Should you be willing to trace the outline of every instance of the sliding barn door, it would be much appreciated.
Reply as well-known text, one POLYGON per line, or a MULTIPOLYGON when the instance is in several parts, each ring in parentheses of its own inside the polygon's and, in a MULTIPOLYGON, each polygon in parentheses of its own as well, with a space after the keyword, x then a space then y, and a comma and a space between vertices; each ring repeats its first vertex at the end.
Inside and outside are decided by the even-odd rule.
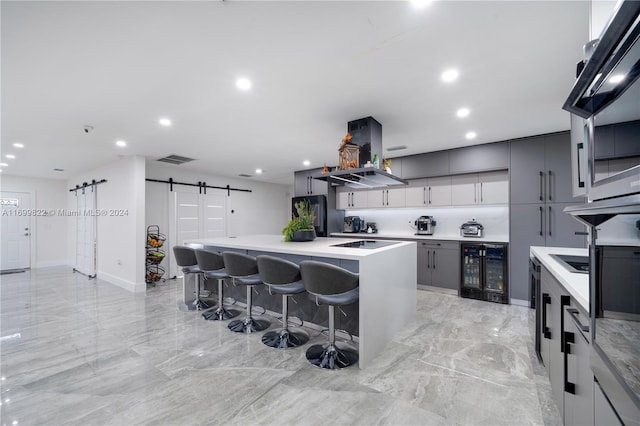
POLYGON ((95 213, 97 201, 97 188, 94 184, 93 186, 76 190, 77 210, 78 214, 76 218, 76 261, 75 270, 90 277, 95 277, 96 273, 96 257, 97 237, 96 233, 97 225, 95 213))

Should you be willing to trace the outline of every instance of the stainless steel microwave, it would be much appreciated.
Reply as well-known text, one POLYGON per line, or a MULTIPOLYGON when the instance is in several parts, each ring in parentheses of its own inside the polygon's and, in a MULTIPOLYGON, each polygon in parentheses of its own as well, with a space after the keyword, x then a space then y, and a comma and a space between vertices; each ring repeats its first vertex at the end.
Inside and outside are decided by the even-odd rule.
POLYGON ((577 136, 586 143, 576 145, 576 151, 582 149, 587 152, 573 152, 578 159, 577 173, 579 185, 584 187, 590 201, 594 201, 640 193, 640 1, 625 1, 620 3, 614 15, 603 32, 591 56, 584 65, 573 88, 563 107, 572 113, 572 140, 575 132, 583 132, 577 136), (576 127, 576 118, 582 125, 576 127))

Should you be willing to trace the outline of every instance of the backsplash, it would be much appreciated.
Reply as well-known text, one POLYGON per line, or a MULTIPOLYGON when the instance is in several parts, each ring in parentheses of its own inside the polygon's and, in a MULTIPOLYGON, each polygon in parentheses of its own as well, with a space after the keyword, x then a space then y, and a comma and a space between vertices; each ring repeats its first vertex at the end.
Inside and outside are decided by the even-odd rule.
POLYGON ((458 236, 460 225, 474 218, 483 225, 485 238, 489 239, 493 236, 507 237, 509 233, 509 211, 507 206, 477 206, 473 207, 406 208, 402 209, 373 209, 345 210, 345 216, 358 216, 366 222, 375 222, 380 234, 400 234, 413 235, 416 231, 414 222, 418 217, 423 215, 432 216, 436 222, 433 236, 458 236))

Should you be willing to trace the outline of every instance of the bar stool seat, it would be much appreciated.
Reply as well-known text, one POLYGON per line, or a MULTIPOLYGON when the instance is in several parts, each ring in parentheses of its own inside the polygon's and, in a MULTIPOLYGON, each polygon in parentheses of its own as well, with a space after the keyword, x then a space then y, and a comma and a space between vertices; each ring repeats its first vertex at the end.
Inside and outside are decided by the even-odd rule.
POLYGON ((199 268, 203 271, 205 279, 213 279, 217 280, 218 286, 218 305, 217 309, 208 311, 202 314, 203 318, 207 320, 225 320, 233 318, 239 315, 240 311, 224 308, 223 289, 224 279, 231 278, 224 268, 224 260, 222 254, 217 252, 201 249, 196 249, 195 253, 199 268))
POLYGON ((228 251, 222 253, 226 271, 232 279, 235 285, 243 285, 247 286, 246 316, 241 320, 235 320, 228 324, 228 328, 232 331, 242 333, 251 333, 267 329, 270 325, 269 321, 253 318, 251 313, 252 305, 252 292, 254 287, 260 285, 264 285, 260 278, 255 257, 243 253, 228 251))
POLYGON ((294 332, 288 329, 288 300, 290 296, 305 292, 305 287, 301 280, 300 269, 298 265, 285 259, 268 255, 261 255, 256 258, 258 267, 259 275, 263 283, 269 287, 270 293, 282 294, 282 328, 277 330, 266 332, 262 338, 262 342, 266 345, 275 348, 288 348, 300 346, 306 343, 309 339, 307 335, 301 332, 294 332))
POLYGON ((197 259, 193 248, 185 246, 176 245, 173 248, 174 255, 176 260, 176 264, 182 269, 183 274, 183 286, 186 286, 186 280, 187 274, 195 274, 195 299, 192 305, 189 309, 194 309, 199 311, 208 309, 213 306, 200 299, 200 295, 201 291, 200 286, 200 276, 202 272, 198 265, 197 259))
POLYGON ((351 304, 359 300, 359 275, 338 266, 323 262, 309 260, 300 262, 300 269, 303 283, 307 291, 316 302, 316 304, 326 304, 329 308, 329 338, 327 343, 314 345, 308 348, 306 355, 307 360, 315 366, 326 369, 338 369, 348 367, 358 362, 358 354, 356 350, 346 347, 337 347, 335 337, 335 306, 351 304))

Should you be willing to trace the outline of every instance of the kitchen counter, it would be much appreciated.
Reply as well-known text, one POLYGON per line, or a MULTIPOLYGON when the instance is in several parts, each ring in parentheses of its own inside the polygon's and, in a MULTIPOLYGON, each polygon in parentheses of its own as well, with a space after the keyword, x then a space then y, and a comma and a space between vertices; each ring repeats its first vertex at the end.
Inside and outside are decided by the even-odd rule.
MULTIPOLYGON (((282 235, 249 235, 247 236, 211 238, 185 241, 185 245, 197 248, 202 248, 221 251, 227 249, 240 250, 250 254, 295 255, 299 259, 310 259, 329 262, 333 259, 352 261, 356 261, 359 275, 358 327, 359 367, 366 368, 371 362, 410 320, 414 317, 416 312, 417 252, 416 242, 399 241, 395 244, 371 249, 332 246, 353 241, 347 238, 318 238, 309 242, 284 242, 282 235)), ((193 291, 185 282, 184 296, 186 304, 193 291)))
POLYGON ((548 247, 532 246, 530 249, 530 255, 538 259, 541 263, 561 284, 570 295, 582 308, 587 313, 589 313, 589 274, 570 272, 550 255, 553 254, 583 256, 588 256, 588 249, 574 248, 548 247))
POLYGON ((463 237, 458 234, 439 234, 435 233, 434 235, 418 235, 411 233, 384 233, 331 233, 331 237, 342 237, 364 239, 390 239, 413 240, 442 240, 449 241, 472 242, 489 242, 508 243, 510 238, 506 235, 494 235, 482 237, 463 237))

